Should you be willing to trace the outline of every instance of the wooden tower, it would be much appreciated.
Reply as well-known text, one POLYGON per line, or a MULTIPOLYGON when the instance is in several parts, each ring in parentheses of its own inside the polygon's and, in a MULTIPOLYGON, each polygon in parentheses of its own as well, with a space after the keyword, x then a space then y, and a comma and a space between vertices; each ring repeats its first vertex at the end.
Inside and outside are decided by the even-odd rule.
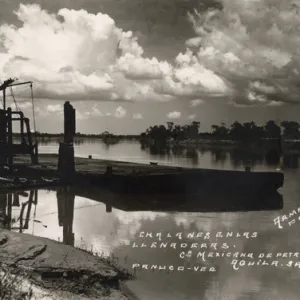
POLYGON ((10 107, 6 109, 6 89, 13 86, 24 85, 29 84, 32 91, 32 81, 26 82, 14 83, 16 79, 7 79, 1 86, 0 84, 0 89, 3 93, 3 109, 0 109, 0 165, 8 165, 10 172, 13 168, 13 156, 18 155, 27 154, 31 156, 31 160, 32 164, 38 164, 38 148, 37 143, 33 144, 29 118, 26 118, 22 111, 13 111, 10 107), (18 122, 20 127, 20 143, 15 143, 13 139, 13 122, 18 122))

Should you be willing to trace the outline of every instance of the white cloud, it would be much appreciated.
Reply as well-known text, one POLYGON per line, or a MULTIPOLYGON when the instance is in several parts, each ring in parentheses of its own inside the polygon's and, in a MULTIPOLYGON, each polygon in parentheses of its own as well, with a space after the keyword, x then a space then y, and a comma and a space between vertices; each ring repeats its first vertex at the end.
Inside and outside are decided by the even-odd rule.
POLYGON ((235 101, 242 101, 246 104, 262 103, 269 104, 276 93, 278 101, 297 100, 297 95, 300 91, 299 85, 300 59, 299 53, 300 41, 297 29, 300 25, 300 6, 292 0, 283 1, 277 0, 271 1, 265 0, 259 1, 237 0, 221 0, 224 9, 197 13, 188 16, 195 30, 196 37, 187 41, 188 48, 186 52, 177 56, 177 61, 181 69, 181 75, 185 81, 200 83, 209 90, 221 88, 222 93, 235 101), (205 80, 201 78, 201 71, 194 76, 194 70, 202 70, 202 74, 208 74, 205 80), (183 76, 184 70, 189 70, 190 76, 183 76))
POLYGON ((188 120, 194 120, 196 118, 196 114, 191 114, 188 116, 188 120))
POLYGON ((204 101, 200 99, 193 99, 195 100, 191 100, 190 105, 192 107, 196 107, 204 103, 204 101))
POLYGON ((66 100, 167 101, 175 99, 189 100, 218 98, 251 105, 267 105, 272 101, 298 101, 300 90, 299 78, 300 70, 300 40, 297 28, 300 28, 300 9, 292 0, 280 1, 222 0, 223 10, 204 10, 189 17, 196 36, 186 41, 187 50, 177 55, 173 63, 161 61, 154 57, 144 57, 144 51, 133 34, 116 27, 114 20, 106 14, 91 14, 84 10, 61 9, 55 14, 51 14, 36 5, 21 5, 15 13, 23 25, 16 27, 6 24, 0 26, 0 70, 1 78, 17 77, 23 80, 33 80, 35 84, 35 96, 40 98, 66 100))
POLYGON ((117 68, 123 72, 128 79, 135 79, 139 80, 143 79, 162 79, 165 75, 170 74, 172 69, 169 63, 165 62, 160 62, 155 58, 149 59, 147 58, 137 57, 127 52, 124 56, 120 57, 117 63, 117 68))
POLYGON ((25 109, 25 110, 33 108, 32 107, 32 103, 28 101, 24 102, 17 102, 17 106, 21 109, 25 109))
POLYGON ((175 111, 171 112, 170 111, 167 115, 168 118, 171 119, 179 119, 181 116, 181 112, 175 111))
POLYGON ((46 110, 49 112, 53 113, 53 112, 57 113, 55 112, 62 112, 63 110, 63 106, 60 104, 50 104, 46 106, 46 110))
POLYGON ((138 113, 134 113, 133 115, 133 119, 143 119, 143 118, 142 114, 138 113))
POLYGON ((117 108, 115 112, 115 116, 118 118, 122 118, 125 117, 127 112, 126 109, 121 106, 117 107, 117 108))
POLYGON ((85 110, 81 109, 82 110, 76 110, 76 117, 81 120, 85 120, 91 118, 108 117, 112 115, 112 113, 108 112, 104 112, 99 109, 97 104, 95 104, 90 107, 88 105, 88 110, 83 111, 85 110))
POLYGON ((57 14, 50 14, 36 5, 21 5, 15 14, 23 24, 19 29, 7 24, 0 26, 0 42, 4 47, 4 51, 1 55, 0 71, 2 78, 17 77, 23 80, 34 80, 37 97, 59 99, 77 99, 82 100, 86 99, 105 100, 112 98, 116 91, 120 88, 130 92, 133 81, 126 82, 118 67, 123 68, 125 75, 133 73, 135 78, 143 78, 152 77, 157 72, 166 73, 169 67, 167 62, 160 63, 156 58, 150 59, 142 59, 143 50, 138 44, 136 39, 131 32, 124 32, 115 26, 114 20, 105 14, 99 13, 95 15, 82 10, 78 11, 66 9, 59 10, 57 14), (118 47, 122 53, 120 58, 117 52, 118 47))
POLYGON ((285 104, 284 102, 278 101, 271 101, 266 105, 271 106, 281 106, 285 104))
POLYGON ((89 117, 101 117, 105 115, 97 108, 98 107, 94 105, 91 110, 92 111, 88 111, 84 113, 89 117))

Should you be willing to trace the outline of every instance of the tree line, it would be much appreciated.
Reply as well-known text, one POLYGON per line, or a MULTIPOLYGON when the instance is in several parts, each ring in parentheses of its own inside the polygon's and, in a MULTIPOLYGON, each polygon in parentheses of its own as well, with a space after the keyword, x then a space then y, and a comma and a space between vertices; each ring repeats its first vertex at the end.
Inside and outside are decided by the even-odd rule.
POLYGON ((242 140, 254 140, 266 138, 280 138, 283 134, 285 138, 296 139, 300 139, 300 124, 294 121, 282 121, 278 126, 274 120, 268 120, 265 125, 261 126, 256 125, 255 122, 248 122, 242 123, 235 121, 228 128, 224 122, 219 125, 211 125, 212 132, 208 133, 209 132, 200 133, 200 127, 201 123, 194 121, 189 124, 183 125, 175 125, 174 122, 167 122, 166 126, 164 125, 160 125, 150 126, 146 131, 141 133, 141 138, 144 139, 164 140, 171 139, 178 141, 189 139, 196 139, 208 137, 221 139, 242 140))

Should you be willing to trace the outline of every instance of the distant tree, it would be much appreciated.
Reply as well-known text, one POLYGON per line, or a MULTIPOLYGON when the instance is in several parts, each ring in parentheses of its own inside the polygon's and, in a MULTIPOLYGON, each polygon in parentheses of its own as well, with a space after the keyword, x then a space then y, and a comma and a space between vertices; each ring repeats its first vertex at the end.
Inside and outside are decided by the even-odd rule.
POLYGON ((167 123, 167 128, 170 133, 172 132, 174 124, 174 122, 170 122, 172 121, 168 122, 167 123))
POLYGON ((225 123, 221 123, 221 126, 217 125, 213 125, 211 126, 213 130, 212 133, 213 135, 217 137, 224 138, 228 135, 229 131, 227 127, 226 129, 225 123))
POLYGON ((243 125, 237 121, 236 121, 231 125, 230 134, 231 135, 233 139, 237 139, 238 140, 243 139, 244 129, 243 130, 243 125))
POLYGON ((281 134, 281 130, 279 126, 274 122, 276 121, 271 120, 267 122, 265 126, 265 136, 268 138, 279 138, 281 134))
POLYGON ((300 125, 298 122, 292 121, 284 121, 282 122, 281 123, 281 127, 283 127, 283 132, 284 136, 291 138, 299 138, 300 136, 300 131, 299 133, 300 125))
POLYGON ((198 137, 200 126, 201 123, 197 121, 193 121, 191 125, 191 138, 194 139, 198 137))
POLYGON ((100 135, 107 137, 113 135, 107 131, 105 131, 100 135))

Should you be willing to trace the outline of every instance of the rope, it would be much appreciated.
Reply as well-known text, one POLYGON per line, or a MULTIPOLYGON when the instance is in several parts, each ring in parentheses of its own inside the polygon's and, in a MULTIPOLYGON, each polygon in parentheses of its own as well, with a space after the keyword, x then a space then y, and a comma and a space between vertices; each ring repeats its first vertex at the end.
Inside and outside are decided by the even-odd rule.
POLYGON ((35 139, 35 143, 37 140, 36 127, 35 114, 34 101, 33 94, 33 90, 32 83, 30 84, 31 94, 32 107, 33 119, 34 131, 35 139))
POLYGON ((12 96, 16 109, 16 110, 20 111, 20 108, 18 106, 14 96, 13 89, 14 88, 10 87, 11 92, 11 96, 12 96))

